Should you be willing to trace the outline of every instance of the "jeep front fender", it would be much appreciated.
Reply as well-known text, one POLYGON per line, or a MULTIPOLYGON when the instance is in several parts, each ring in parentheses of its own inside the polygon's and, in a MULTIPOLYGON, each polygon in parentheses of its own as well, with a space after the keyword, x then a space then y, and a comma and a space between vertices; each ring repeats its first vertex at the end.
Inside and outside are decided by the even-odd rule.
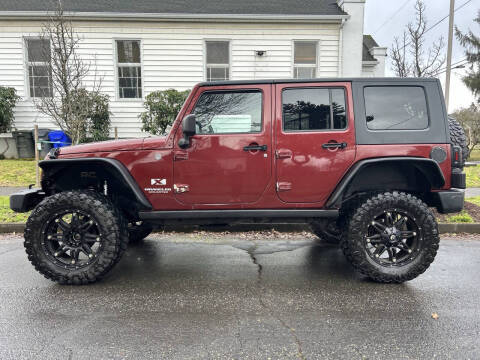
POLYGON ((63 176, 62 171, 68 174, 71 169, 86 169, 99 168, 122 186, 123 190, 134 199, 142 210, 151 210, 152 206, 141 190, 137 183, 128 170, 120 161, 109 158, 97 158, 94 157, 90 158, 60 159, 43 160, 39 164, 46 176, 54 180, 57 177, 63 176))

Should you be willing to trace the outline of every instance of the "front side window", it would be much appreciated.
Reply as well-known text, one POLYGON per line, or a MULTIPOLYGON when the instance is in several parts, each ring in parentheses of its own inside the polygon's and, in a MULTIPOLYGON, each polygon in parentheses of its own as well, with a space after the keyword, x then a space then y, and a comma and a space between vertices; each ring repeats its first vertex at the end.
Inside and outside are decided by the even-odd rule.
POLYGON ((116 40, 117 54, 117 64, 118 86, 118 94, 119 98, 142 98, 142 82, 140 41, 136 40, 116 40))
POLYGON ((51 97, 53 92, 52 87, 52 76, 50 67, 51 55, 50 44, 49 40, 36 38, 34 39, 26 39, 25 41, 27 53, 27 65, 29 88, 30 97, 36 98, 45 97, 51 97))
POLYGON ((294 41, 294 78, 303 78, 307 79, 316 77, 317 67, 317 42, 307 41, 294 41))
POLYGON ((364 91, 367 127, 371 130, 419 130, 428 128, 429 123, 426 99, 425 93, 422 87, 414 86, 377 86, 373 87, 365 87, 364 91))
POLYGON ((347 125, 345 94, 344 89, 335 88, 331 89, 327 88, 297 88, 284 90, 282 94, 283 124, 283 128, 285 132, 293 131, 338 130, 345 129, 347 125))
POLYGON ((250 133, 261 132, 262 126, 262 93, 259 91, 249 91, 247 92, 207 92, 202 94, 197 103, 193 112, 195 114, 197 122, 197 134, 217 134, 240 133, 250 133))
POLYGON ((227 41, 206 41, 206 77, 207 81, 220 81, 229 80, 230 76, 230 65, 229 42, 227 41))

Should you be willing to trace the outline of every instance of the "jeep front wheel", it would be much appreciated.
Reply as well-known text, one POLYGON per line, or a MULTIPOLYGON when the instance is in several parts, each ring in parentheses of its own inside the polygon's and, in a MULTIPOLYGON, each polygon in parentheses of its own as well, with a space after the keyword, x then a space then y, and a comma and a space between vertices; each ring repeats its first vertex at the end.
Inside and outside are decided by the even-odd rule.
POLYGON ((349 218, 342 236, 342 248, 346 257, 359 272, 378 282, 391 283, 399 283, 413 279, 425 271, 435 258, 439 245, 438 227, 433 215, 425 203, 412 195, 400 192, 389 192, 371 197, 356 209, 349 218))
POLYGON ((29 259, 36 269, 47 278, 62 284, 85 284, 95 282, 103 276, 116 264, 127 247, 128 241, 128 236, 126 223, 120 213, 106 197, 92 191, 70 191, 56 194, 45 199, 34 209, 26 224, 24 245, 29 259))

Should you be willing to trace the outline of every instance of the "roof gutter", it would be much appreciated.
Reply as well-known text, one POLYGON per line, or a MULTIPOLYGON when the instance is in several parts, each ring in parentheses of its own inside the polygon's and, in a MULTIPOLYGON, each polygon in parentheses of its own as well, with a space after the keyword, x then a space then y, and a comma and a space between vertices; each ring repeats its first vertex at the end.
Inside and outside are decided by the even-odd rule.
POLYGON ((379 61, 377 60, 371 61, 373 60, 364 60, 366 61, 362 61, 362 65, 365 66, 370 67, 375 66, 379 64, 379 61))
MULTIPOLYGON (((210 14, 176 13, 133 13, 111 12, 65 12, 65 16, 75 20, 92 20, 117 21, 156 21, 160 20, 167 21, 179 21, 200 22, 208 20, 210 22, 250 22, 254 21, 269 22, 319 22, 342 23, 350 18, 350 15, 285 15, 280 14, 276 15, 272 14, 210 14)), ((0 19, 7 20, 43 20, 48 17, 52 16, 52 12, 42 11, 0 11, 0 19)))

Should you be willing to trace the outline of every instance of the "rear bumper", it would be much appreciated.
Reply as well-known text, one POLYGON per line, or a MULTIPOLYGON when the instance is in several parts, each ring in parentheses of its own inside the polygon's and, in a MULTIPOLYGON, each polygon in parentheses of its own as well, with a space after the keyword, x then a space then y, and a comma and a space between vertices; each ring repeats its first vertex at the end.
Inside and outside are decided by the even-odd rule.
POLYGON ((23 213, 21 212, 26 212, 32 210, 36 205, 42 201, 45 196, 45 194, 42 190, 29 189, 10 195, 10 207, 13 211, 23 213))
POLYGON ((446 191, 441 191, 432 193, 432 199, 438 211, 443 214, 448 213, 453 213, 458 212, 462 210, 464 205, 464 198, 465 194, 464 190, 460 189, 451 189, 446 191))

